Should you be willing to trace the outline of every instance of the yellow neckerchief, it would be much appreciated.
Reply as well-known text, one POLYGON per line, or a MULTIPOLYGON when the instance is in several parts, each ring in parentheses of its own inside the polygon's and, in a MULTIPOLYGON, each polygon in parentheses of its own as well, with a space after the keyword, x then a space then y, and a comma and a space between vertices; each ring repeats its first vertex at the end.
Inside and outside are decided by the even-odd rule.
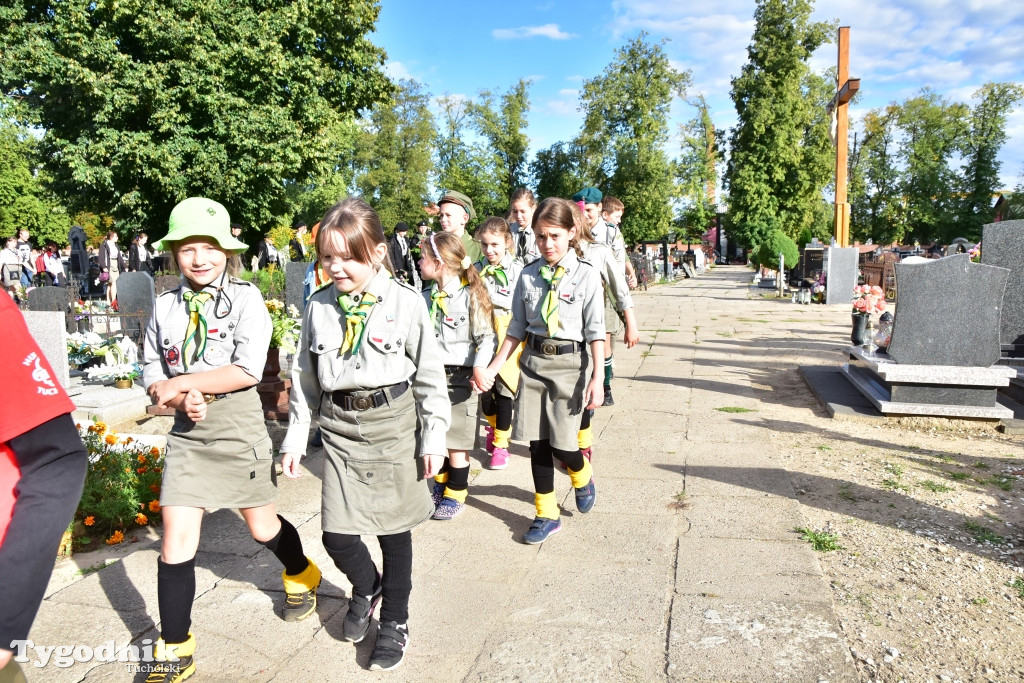
POLYGON ((339 350, 339 356, 350 350, 353 355, 357 353, 361 345, 365 330, 365 322, 370 311, 377 301, 377 297, 365 292, 358 299, 347 293, 338 296, 337 300, 345 316, 345 335, 342 345, 339 350))
POLYGON ((190 364, 202 357, 207 343, 208 325, 203 313, 205 306, 213 297, 212 293, 204 291, 198 292, 188 290, 182 293, 183 300, 188 306, 189 320, 182 346, 182 358, 183 370, 187 371, 190 364), (189 361, 192 357, 190 346, 195 349, 194 360, 189 361))
POLYGON ((548 265, 543 265, 540 270, 540 276, 550 285, 541 310, 542 318, 546 324, 549 337, 554 337, 558 329, 558 302, 557 289, 560 282, 565 273, 565 268, 560 265, 554 268, 548 265))
MULTIPOLYGON (((445 288, 439 288, 435 280, 431 287, 431 301, 430 316, 433 321, 435 326, 435 330, 439 329, 440 318, 437 314, 439 310, 444 316, 448 316, 448 304, 447 299, 452 298, 455 294, 447 292, 445 288)), ((469 284, 467 279, 459 279, 459 289, 465 288, 469 284)), ((455 278, 451 278, 446 284, 450 284, 455 278)))

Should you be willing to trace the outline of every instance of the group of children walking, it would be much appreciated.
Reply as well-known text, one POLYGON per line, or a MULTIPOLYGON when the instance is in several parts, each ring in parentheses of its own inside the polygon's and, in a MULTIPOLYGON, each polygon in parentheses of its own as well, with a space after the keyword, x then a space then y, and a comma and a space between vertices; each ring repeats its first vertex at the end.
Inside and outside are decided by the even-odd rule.
MULTIPOLYGON (((529 442, 537 514, 522 540, 538 544, 562 528, 554 488, 554 463, 568 470, 579 513, 590 512, 596 501, 589 422, 595 408, 603 404, 610 377, 606 370, 605 291, 625 318, 627 346, 637 343, 628 290, 605 245, 595 243, 581 205, 553 197, 536 204, 528 190, 512 197, 518 226, 498 217, 487 218, 475 231, 476 262, 467 253, 466 236, 445 232, 429 235, 421 245, 420 272, 428 288, 420 292, 394 276, 383 226, 371 206, 353 197, 334 205, 321 220, 314 244, 325 283, 308 298, 293 366, 289 429, 281 446, 283 475, 300 477, 313 410, 317 415, 323 442, 322 541, 329 557, 353 585, 342 636, 355 643, 366 638, 378 603, 381 612, 369 668, 386 671, 400 665, 409 642, 408 615, 412 570, 412 528, 429 518, 450 521, 464 509, 480 407, 486 419, 491 469, 507 467, 509 439, 529 442), (378 570, 361 536, 376 535, 384 561, 378 570)), ((231 236, 228 212, 213 200, 191 197, 172 210, 168 235, 154 246, 172 251, 183 285, 159 296, 146 334, 144 382, 155 403, 177 409, 168 443, 160 502, 166 525, 157 576, 161 629, 151 683, 182 681, 195 671, 191 611, 195 595, 195 557, 205 508, 239 508, 255 540, 274 552, 283 566, 284 620, 299 621, 314 612, 322 572, 305 554, 296 528, 275 512, 276 477, 271 447, 255 387, 263 368, 272 327, 258 288, 233 276, 246 245, 231 236)), ((472 202, 464 195, 449 192, 439 203, 453 219, 472 216, 472 202)))

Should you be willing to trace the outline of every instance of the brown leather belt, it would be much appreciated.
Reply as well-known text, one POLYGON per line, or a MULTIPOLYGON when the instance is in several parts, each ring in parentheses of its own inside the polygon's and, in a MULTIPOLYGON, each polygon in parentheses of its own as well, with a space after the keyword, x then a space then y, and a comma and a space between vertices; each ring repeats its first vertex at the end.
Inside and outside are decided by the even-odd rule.
POLYGON ((546 338, 541 338, 531 333, 527 335, 527 342, 530 347, 536 351, 544 355, 559 355, 577 352, 582 352, 585 348, 583 343, 569 340, 565 340, 546 338))
POLYGON ((380 407, 388 403, 389 398, 393 400, 398 398, 406 392, 411 385, 407 380, 390 386, 381 388, 368 394, 360 395, 353 395, 353 392, 343 391, 337 391, 331 392, 332 401, 347 411, 363 411, 380 407))

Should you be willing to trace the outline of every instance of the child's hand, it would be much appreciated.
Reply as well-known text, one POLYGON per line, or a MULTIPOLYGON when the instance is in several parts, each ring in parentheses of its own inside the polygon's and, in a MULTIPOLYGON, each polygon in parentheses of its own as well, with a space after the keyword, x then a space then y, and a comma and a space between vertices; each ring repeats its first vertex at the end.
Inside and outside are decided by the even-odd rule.
POLYGON ((638 329, 634 326, 627 326, 624 337, 624 343, 627 348, 631 348, 637 344, 639 340, 639 336, 638 329))
POLYGON ((300 464, 302 459, 301 455, 290 453, 283 453, 281 462, 283 470, 283 474, 287 477, 295 480, 301 476, 301 471, 300 464))
POLYGON ((586 407, 588 410, 597 408, 603 405, 604 398, 602 382, 597 379, 593 379, 588 386, 584 396, 587 403, 586 407))
POLYGON ((206 417, 207 411, 207 403, 202 393, 195 389, 191 389, 186 395, 182 404, 182 408, 189 418, 196 422, 202 421, 206 417))
POLYGON ((484 368, 474 368, 473 377, 473 381, 481 393, 488 391, 493 387, 497 370, 490 367, 484 368))
POLYGON ((168 402, 176 398, 182 393, 179 388, 175 378, 165 380, 161 380, 156 382, 150 386, 148 392, 155 405, 161 408, 166 408, 168 402))
POLYGON ((444 455, 423 454, 424 468, 424 477, 427 478, 434 477, 439 471, 443 465, 445 459, 444 455))

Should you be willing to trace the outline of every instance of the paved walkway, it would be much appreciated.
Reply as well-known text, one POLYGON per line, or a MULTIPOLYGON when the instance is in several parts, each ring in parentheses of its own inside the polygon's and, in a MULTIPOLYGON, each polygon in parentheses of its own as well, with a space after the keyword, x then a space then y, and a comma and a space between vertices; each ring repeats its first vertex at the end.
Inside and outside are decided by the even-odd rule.
MULTIPOLYGON (((758 382, 766 371, 795 367, 807 350, 796 338, 836 349, 848 328, 848 309, 767 301, 748 289, 749 270, 722 266, 694 280, 656 288, 635 297, 642 342, 635 349, 616 351, 615 407, 600 409, 595 420, 597 506, 587 516, 576 513, 568 477, 556 474, 556 488, 563 505, 563 530, 539 547, 519 542, 534 515, 528 451, 516 445, 507 471, 489 471, 473 463, 468 509, 453 523, 428 522, 414 530, 414 586, 411 603, 411 650, 393 680, 856 681, 856 671, 833 614, 831 596, 815 555, 792 529, 803 524, 800 507, 764 417, 783 414, 795 422, 807 418, 812 400, 805 386, 771 406, 758 398, 758 382), (759 336, 733 336, 754 328, 759 336)), ((199 643, 196 681, 365 681, 372 637, 357 646, 340 641, 349 585, 322 551, 319 516, 321 457, 308 457, 306 477, 281 482, 279 508, 299 529, 308 551, 325 572, 317 616, 289 625, 273 614, 283 606, 279 566, 271 554, 251 540, 236 512, 219 509, 206 516, 198 561, 194 629, 199 643)), ((123 560, 69 581, 66 567, 53 581, 30 638, 40 645, 123 643, 157 638, 156 560, 159 546, 145 541, 118 551, 123 560)), ((24 665, 30 681, 145 680, 126 672, 125 663, 79 663, 60 669, 52 662, 42 669, 24 665)), ((86 554, 71 561, 96 561, 86 554)))

